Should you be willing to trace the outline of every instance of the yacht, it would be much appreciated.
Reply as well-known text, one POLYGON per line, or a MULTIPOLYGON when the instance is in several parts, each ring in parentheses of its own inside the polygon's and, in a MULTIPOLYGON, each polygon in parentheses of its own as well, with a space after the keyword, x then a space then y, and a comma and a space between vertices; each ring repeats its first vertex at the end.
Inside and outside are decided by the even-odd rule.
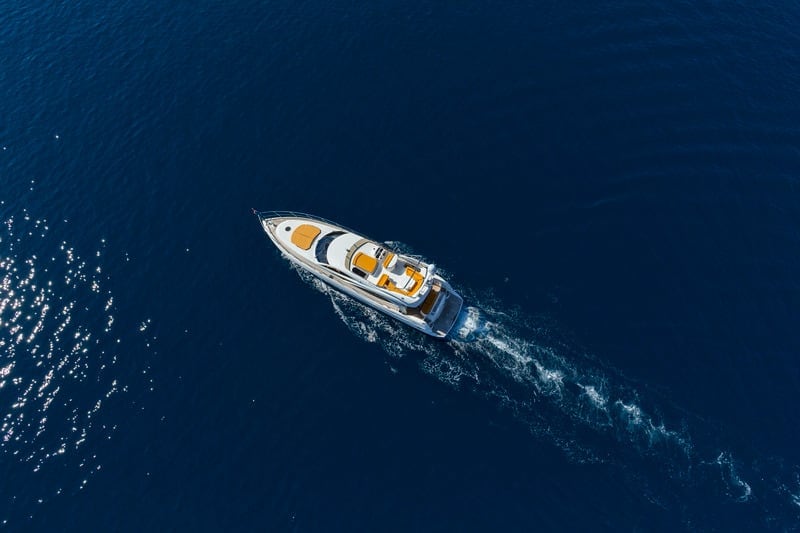
POLYGON ((367 305, 433 337, 446 338, 459 317, 464 300, 436 271, 434 265, 396 251, 387 246, 325 219, 301 213, 278 211, 261 212, 254 209, 263 229, 281 252, 292 262, 334 288, 367 305))

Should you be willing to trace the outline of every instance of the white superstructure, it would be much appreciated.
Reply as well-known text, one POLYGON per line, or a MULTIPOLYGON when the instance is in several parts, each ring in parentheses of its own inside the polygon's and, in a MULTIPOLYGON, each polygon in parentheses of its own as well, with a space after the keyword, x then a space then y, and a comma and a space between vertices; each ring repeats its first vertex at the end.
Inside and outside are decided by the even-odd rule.
POLYGON ((391 250, 386 246, 324 219, 305 214, 289 212, 259 212, 255 211, 264 230, 277 247, 292 261, 326 283, 362 302, 432 336, 443 338, 447 336, 458 318, 463 303, 462 299, 443 278, 435 273, 434 266, 391 250))

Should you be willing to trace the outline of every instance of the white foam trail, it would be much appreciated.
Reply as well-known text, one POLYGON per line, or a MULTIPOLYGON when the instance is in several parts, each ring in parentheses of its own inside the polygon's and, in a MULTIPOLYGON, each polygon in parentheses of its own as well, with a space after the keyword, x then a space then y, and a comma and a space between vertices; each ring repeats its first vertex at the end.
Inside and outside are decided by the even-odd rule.
POLYGON ((728 452, 722 451, 712 463, 719 467, 720 475, 724 483, 728 488, 728 495, 740 502, 746 502, 752 497, 752 489, 749 483, 743 480, 738 473, 736 465, 731 454, 728 452))
MULTIPOLYGON (((481 360, 488 360, 501 372, 500 377, 509 377, 519 385, 532 387, 539 396, 550 397, 569 415, 584 422, 589 421, 583 412, 587 398, 594 409, 603 412, 604 416, 598 426, 606 426, 611 415, 609 399, 599 394, 592 381, 599 381, 594 376, 577 374, 573 365, 553 350, 521 332, 516 332, 505 323, 515 324, 513 316, 505 312, 468 307, 462 319, 463 334, 447 343, 437 342, 336 291, 312 275, 290 263, 301 279, 329 297, 335 312, 351 331, 367 342, 379 344, 390 355, 400 357, 409 352, 419 352, 428 356, 420 363, 423 370, 452 385, 458 385, 465 376, 476 382, 489 381, 487 376, 481 376, 481 360), (567 393, 565 383, 573 383, 581 394, 567 393)), ((641 425, 658 429, 636 404, 627 404, 619 400, 614 405, 622 406, 622 426, 634 434, 641 425)), ((493 390, 488 394, 507 399, 510 395, 506 390, 493 390)), ((664 429, 664 435, 678 435, 664 429)), ((516 410, 521 410, 521 403, 517 402, 516 410)), ((391 243, 397 249, 399 243, 391 243)))
POLYGON ((479 309, 468 305, 461 313, 454 327, 454 335, 455 339, 464 342, 470 342, 485 336, 489 328, 492 326, 481 313, 479 309))
POLYGON ((578 385, 583 389, 584 393, 591 403, 591 404, 600 409, 605 409, 608 403, 607 398, 602 395, 593 385, 583 385, 579 383, 578 385))
MULTIPOLYGON (((657 422, 634 401, 609 398, 609 379, 599 369, 587 366, 581 369, 575 359, 568 359, 537 338, 536 331, 510 313, 498 311, 487 305, 483 307, 468 307, 462 317, 460 326, 464 333, 445 343, 431 339, 336 291, 312 275, 290 263, 301 278, 329 298, 336 314, 352 332, 367 342, 378 344, 392 357, 401 357, 409 353, 420 353, 425 356, 419 365, 424 371, 455 387, 460 387, 465 381, 476 384, 482 393, 499 400, 527 422, 535 433, 548 435, 559 441, 560 446, 570 453, 583 446, 566 436, 580 426, 604 433, 611 428, 617 439, 644 451, 660 446, 671 446, 687 456, 691 454, 691 440, 679 431, 668 429, 663 422, 657 422), (565 418, 569 426, 562 435, 558 435, 550 420, 538 419, 545 413, 537 402, 545 399, 557 410, 547 413, 565 418), (506 379, 511 379, 518 391, 511 391, 506 379), (488 360, 495 369, 494 375, 485 364, 488 360)), ((585 450, 585 457, 594 456, 592 452, 585 450)))
MULTIPOLYGON (((706 483, 699 465, 713 465, 727 488, 726 493, 734 502, 753 501, 754 488, 744 479, 729 452, 720 453, 712 462, 704 462, 699 457, 682 411, 663 398, 650 399, 639 396, 647 389, 632 382, 591 355, 570 347, 552 334, 554 326, 538 326, 521 313, 504 309, 491 295, 460 292, 476 306, 466 308, 459 320, 455 337, 445 342, 432 339, 357 302, 334 290, 301 269, 295 268, 301 278, 329 297, 335 312, 350 330, 365 341, 376 344, 394 358, 416 353, 421 356, 419 368, 454 388, 466 389, 499 403, 530 429, 536 437, 550 441, 576 462, 612 462, 638 480, 641 471, 640 462, 646 461, 648 470, 654 470, 675 481, 674 493, 706 483), (609 447, 606 442, 617 442, 619 446, 609 447)), ((678 497, 674 494, 654 494, 646 484, 647 497, 662 506, 678 497)), ((787 489, 783 494, 784 501, 794 508, 800 507, 800 493, 794 494, 787 489)))

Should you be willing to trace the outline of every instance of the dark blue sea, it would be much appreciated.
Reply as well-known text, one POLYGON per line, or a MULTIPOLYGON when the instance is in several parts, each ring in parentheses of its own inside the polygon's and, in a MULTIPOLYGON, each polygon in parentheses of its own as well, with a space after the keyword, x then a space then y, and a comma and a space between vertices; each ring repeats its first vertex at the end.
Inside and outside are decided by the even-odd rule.
POLYGON ((196 2, 8 1, 0 8, 0 529, 11 531, 517 532, 522 531, 800 531, 800 3, 783 1, 437 2, 268 1, 196 2), (331 219, 434 262, 468 301, 473 341, 430 339, 312 282, 285 260, 266 237, 250 208, 298 210, 331 219))

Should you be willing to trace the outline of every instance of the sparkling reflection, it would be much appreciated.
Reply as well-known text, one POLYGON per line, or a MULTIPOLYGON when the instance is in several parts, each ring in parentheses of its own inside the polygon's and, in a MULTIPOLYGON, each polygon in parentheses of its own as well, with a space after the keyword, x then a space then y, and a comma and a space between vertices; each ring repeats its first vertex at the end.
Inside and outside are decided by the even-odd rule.
MULTIPOLYGON (((73 471, 75 475, 59 477, 59 486, 41 486, 40 503, 65 491, 81 490, 102 466, 91 443, 111 437, 117 425, 98 415, 112 398, 127 390, 116 375, 121 333, 116 331, 114 296, 105 285, 110 279, 103 274, 105 240, 101 241, 88 262, 67 242, 55 243, 46 220, 34 219, 25 210, 21 216, 5 216, 0 227, 0 453, 11 475, 22 476, 26 472, 36 474, 49 466, 58 467, 60 472, 73 471)), ((2 502, 0 522, 6 520, 17 498, 9 492, 10 501, 2 502)))

